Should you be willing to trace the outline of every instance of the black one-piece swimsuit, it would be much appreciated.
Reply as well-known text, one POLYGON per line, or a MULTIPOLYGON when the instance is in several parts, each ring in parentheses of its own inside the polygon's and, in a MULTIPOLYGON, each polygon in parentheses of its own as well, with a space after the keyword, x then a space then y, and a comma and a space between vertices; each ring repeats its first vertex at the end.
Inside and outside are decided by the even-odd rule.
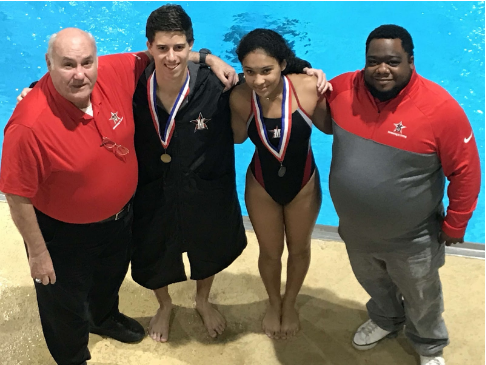
MULTIPOLYGON (((310 139, 312 128, 312 120, 301 107, 293 87, 289 79, 287 78, 290 88, 295 96, 298 104, 298 109, 292 113, 292 121, 289 140, 284 159, 281 164, 265 145, 257 129, 258 127, 253 114, 250 116, 247 127, 249 136, 256 148, 250 166, 252 172, 255 178, 266 191, 278 204, 285 205, 290 203, 310 179, 316 168, 315 162, 310 143, 310 139), (280 166, 285 166, 285 172, 284 176, 279 176, 280 166)), ((263 124, 270 142, 274 147, 278 147, 280 140, 281 118, 263 118, 263 124)))

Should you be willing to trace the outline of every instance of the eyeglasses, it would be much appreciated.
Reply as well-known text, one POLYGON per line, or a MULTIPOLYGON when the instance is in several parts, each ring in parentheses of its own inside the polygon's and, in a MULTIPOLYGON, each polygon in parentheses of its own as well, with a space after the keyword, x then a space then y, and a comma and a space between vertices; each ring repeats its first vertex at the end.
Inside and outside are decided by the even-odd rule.
POLYGON ((101 146, 99 147, 103 146, 108 150, 113 151, 116 156, 118 157, 122 157, 126 156, 129 152, 129 150, 125 147, 121 145, 117 144, 108 138, 107 137, 103 137, 101 146))

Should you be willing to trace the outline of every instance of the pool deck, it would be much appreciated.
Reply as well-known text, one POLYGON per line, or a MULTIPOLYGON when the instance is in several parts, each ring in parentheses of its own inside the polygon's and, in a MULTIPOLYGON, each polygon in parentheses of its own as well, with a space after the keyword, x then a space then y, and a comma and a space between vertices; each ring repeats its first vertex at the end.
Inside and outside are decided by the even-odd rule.
MULTIPOLYGON (((170 290, 175 306, 170 341, 165 344, 156 343, 147 337, 138 344, 125 344, 91 334, 89 346, 92 356, 89 365, 137 365, 141 364, 194 365, 306 365, 321 364, 338 365, 387 364, 407 365, 418 364, 418 357, 402 334, 395 340, 385 340, 372 350, 361 352, 354 349, 350 342, 356 328, 368 318, 364 306, 369 297, 357 282, 351 270, 343 242, 313 239, 311 266, 298 300, 302 329, 295 338, 285 341, 275 341, 268 338, 261 332, 260 325, 265 307, 265 291, 257 270, 258 245, 254 233, 247 230, 249 242, 247 249, 231 266, 216 277, 211 298, 228 321, 228 326, 224 334, 214 341, 208 336, 193 306, 195 283, 190 281, 173 285, 170 290)), ((0 235, 2 245, 0 259, 0 342, 1 363, 7 365, 44 365, 53 364, 42 335, 34 291, 21 238, 10 218, 7 204, 0 201, 0 235)), ((451 343, 445 350, 447 365, 483 365, 485 361, 485 264, 483 260, 449 255, 441 272, 446 308, 444 315, 450 333, 451 343)), ((120 290, 120 310, 147 326, 157 307, 153 293, 137 285, 128 275, 120 290)), ((324 239, 329 232, 321 232, 324 239)))

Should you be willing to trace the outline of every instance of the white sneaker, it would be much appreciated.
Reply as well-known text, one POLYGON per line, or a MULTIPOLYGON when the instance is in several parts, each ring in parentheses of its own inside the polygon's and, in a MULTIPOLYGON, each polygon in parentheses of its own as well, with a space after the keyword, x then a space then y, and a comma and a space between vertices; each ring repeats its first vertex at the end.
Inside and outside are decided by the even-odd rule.
POLYGON ((373 348, 381 340, 386 337, 392 338, 397 336, 396 332, 393 333, 382 329, 375 323, 370 319, 360 326, 356 332, 354 336, 352 344, 356 349, 361 350, 367 350, 373 348))
POLYGON ((421 365, 445 365, 445 361, 443 357, 441 356, 430 357, 426 356, 420 356, 420 359, 421 365))

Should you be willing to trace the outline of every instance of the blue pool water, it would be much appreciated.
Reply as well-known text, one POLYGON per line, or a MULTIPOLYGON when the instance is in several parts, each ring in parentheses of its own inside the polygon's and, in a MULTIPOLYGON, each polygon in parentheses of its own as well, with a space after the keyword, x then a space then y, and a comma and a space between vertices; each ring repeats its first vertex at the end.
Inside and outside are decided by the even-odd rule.
MULTIPOLYGON (((465 110, 472 124, 480 152, 482 172, 484 177, 485 100, 484 95, 484 2, 176 2, 184 7, 193 20, 195 39, 194 49, 209 48, 240 71, 234 52, 236 45, 243 34, 257 27, 277 29, 291 44, 298 55, 310 61, 314 67, 322 68, 330 78, 347 71, 363 68, 365 40, 370 31, 381 24, 392 23, 401 25, 408 29, 414 39, 416 69, 422 75, 440 84, 452 94, 465 110)), ((15 106, 15 99, 19 92, 32 81, 40 78, 46 71, 44 56, 49 35, 65 27, 75 26, 92 32, 98 43, 99 54, 121 52, 145 49, 145 22, 150 12, 164 3, 158 2, 72 2, 0 2, 0 62, 3 73, 0 83, 0 129, 4 127, 15 106)), ((312 142, 323 185, 323 203, 318 224, 337 225, 338 221, 327 189, 332 138, 314 130, 312 142)), ((485 215, 484 178, 479 202, 466 234, 466 241, 485 243, 485 215)), ((253 151, 253 145, 248 141, 236 147, 238 182, 238 190, 244 212, 244 175, 253 151)))

